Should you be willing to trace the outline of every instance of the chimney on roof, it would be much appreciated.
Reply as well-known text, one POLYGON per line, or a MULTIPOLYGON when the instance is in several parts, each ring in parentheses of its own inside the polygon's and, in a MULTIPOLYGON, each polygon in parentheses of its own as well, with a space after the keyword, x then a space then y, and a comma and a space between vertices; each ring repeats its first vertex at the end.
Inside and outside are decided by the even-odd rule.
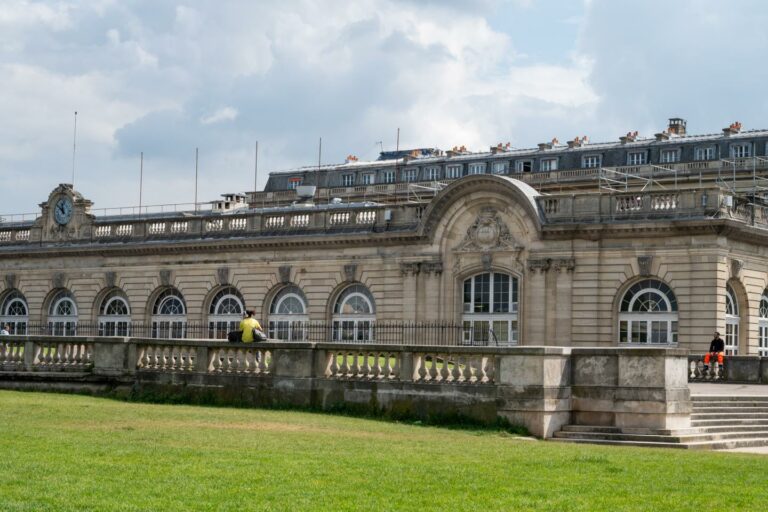
POLYGON ((669 120, 667 132, 672 135, 682 136, 686 134, 686 127, 687 121, 681 118, 669 118, 669 120))
POLYGON ((588 137, 586 136, 581 137, 576 136, 573 140, 568 141, 567 144, 569 148, 576 148, 580 147, 588 141, 588 137))
POLYGON ((669 139, 670 138, 669 133, 665 130, 663 131, 655 134, 655 140, 658 141, 665 141, 669 139))
POLYGON ((622 145, 627 143, 630 142, 635 142, 638 136, 638 131, 630 131, 632 132, 628 132, 625 136, 620 137, 619 139, 622 145))
POLYGON ((504 144, 500 142, 495 146, 491 146, 490 149, 491 153, 495 155, 496 154, 509 151, 511 148, 511 144, 512 143, 508 142, 504 144))
POLYGON ((358 157, 354 156, 356 155, 348 155, 345 160, 345 163, 350 164, 348 163, 353 163, 358 161, 358 157))
POLYGON ((727 137, 734 134, 738 134, 741 131, 742 125, 739 121, 737 121, 733 123, 728 127, 723 129, 723 135, 727 137))
POLYGON ((542 151, 552 149, 552 144, 550 143, 539 143, 538 146, 539 150, 542 151))

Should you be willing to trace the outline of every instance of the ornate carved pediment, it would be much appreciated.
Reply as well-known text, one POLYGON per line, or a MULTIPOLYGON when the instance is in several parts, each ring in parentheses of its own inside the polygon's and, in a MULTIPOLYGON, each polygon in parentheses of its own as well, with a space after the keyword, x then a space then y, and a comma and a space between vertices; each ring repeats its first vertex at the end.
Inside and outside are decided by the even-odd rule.
POLYGON ((512 237, 507 226, 501 219, 496 209, 492 207, 486 207, 481 210, 473 224, 468 228, 465 236, 461 243, 456 246, 454 250, 458 252, 484 252, 504 250, 520 251, 524 248, 512 237))

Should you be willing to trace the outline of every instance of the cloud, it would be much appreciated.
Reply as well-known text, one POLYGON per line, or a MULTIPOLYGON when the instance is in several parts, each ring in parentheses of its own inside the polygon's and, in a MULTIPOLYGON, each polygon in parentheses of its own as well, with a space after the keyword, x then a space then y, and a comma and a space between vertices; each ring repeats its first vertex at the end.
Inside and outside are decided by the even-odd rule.
POLYGON ((238 111, 231 107, 224 107, 217 110, 209 115, 204 116, 199 120, 203 124, 212 124, 219 123, 227 121, 232 121, 236 119, 238 115, 238 111))

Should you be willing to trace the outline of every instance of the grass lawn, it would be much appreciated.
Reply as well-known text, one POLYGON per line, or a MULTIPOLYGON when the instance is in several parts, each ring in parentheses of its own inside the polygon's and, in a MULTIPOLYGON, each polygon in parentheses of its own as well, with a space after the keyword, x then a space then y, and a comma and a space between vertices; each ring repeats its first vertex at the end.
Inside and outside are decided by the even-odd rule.
POLYGON ((437 428, 311 413, 129 403, 82 396, 0 391, 0 511, 223 510, 377 510, 461 510, 651 510, 766 510, 768 457, 760 455, 586 446, 524 440, 502 432, 437 428))

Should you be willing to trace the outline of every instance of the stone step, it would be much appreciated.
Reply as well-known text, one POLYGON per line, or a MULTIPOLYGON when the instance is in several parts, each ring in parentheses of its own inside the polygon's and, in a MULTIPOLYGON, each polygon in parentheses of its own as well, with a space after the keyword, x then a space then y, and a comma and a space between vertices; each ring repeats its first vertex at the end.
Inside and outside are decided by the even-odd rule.
POLYGON ((634 434, 624 433, 584 432, 570 432, 561 430, 555 433, 554 437, 558 438, 577 439, 594 439, 624 441, 689 444, 690 443, 724 441, 745 438, 768 438, 768 430, 763 430, 755 432, 731 432, 731 431, 719 433, 693 433, 685 435, 634 434))
POLYGON ((712 441, 704 441, 685 443, 663 442, 639 441, 606 440, 597 438, 593 439, 573 438, 552 438, 547 441, 587 444, 639 447, 673 448, 678 449, 705 450, 716 450, 740 448, 768 446, 768 436, 764 437, 758 437, 712 441))
POLYGON ((768 407, 762 406, 745 407, 740 405, 738 406, 728 406, 724 407, 720 406, 704 407, 693 407, 692 411, 694 414, 709 413, 743 413, 747 414, 764 413, 768 414, 768 407))
POLYGON ((710 427, 733 426, 764 426, 768 427, 768 419, 742 419, 734 422, 732 419, 692 419, 691 423, 691 427, 710 427))
POLYGON ((756 400, 742 401, 709 400, 705 401, 692 402, 692 408, 707 407, 768 407, 768 401, 758 401, 756 400))
POLYGON ((740 396, 718 395, 691 395, 691 401, 695 404, 701 402, 713 401, 722 402, 760 402, 764 403, 768 402, 768 386, 766 386, 766 396, 744 395, 740 396))
POLYGON ((768 419, 768 413, 755 413, 751 414, 739 413, 730 413, 723 412, 719 413, 691 413, 691 421, 700 420, 712 420, 717 419, 730 420, 734 422, 738 422, 742 420, 761 419, 768 419))

